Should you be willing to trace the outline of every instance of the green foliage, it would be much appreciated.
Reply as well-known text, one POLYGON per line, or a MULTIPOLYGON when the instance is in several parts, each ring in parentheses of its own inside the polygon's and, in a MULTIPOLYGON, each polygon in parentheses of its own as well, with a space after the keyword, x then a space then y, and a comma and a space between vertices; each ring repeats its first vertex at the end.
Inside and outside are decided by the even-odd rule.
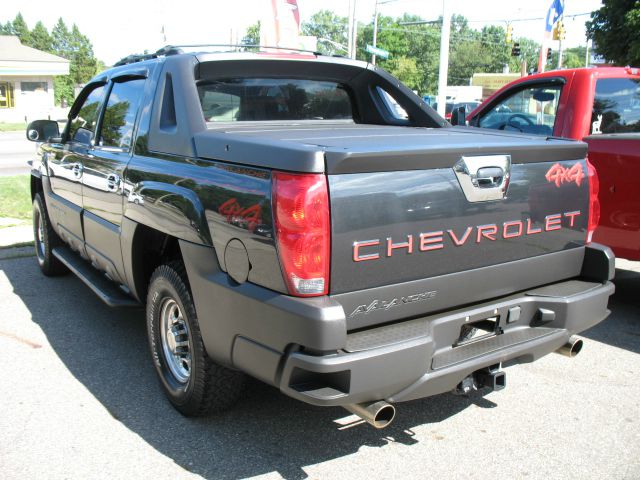
POLYGON ((258 21, 254 24, 250 25, 247 29, 246 33, 242 40, 242 44, 251 45, 260 45, 260 33, 261 23, 262 22, 258 21))
POLYGON ((603 56, 608 60, 620 65, 627 65, 640 66, 640 0, 606 0, 601 8, 591 14, 591 20, 586 23, 587 29, 587 36, 595 42, 597 53, 603 56))
POLYGON ((17 35, 22 43, 28 45, 30 41, 30 32, 28 27, 24 19, 20 13, 18 13, 12 23, 12 35, 17 35))
POLYGON ((32 209, 30 191, 30 175, 19 175, 15 176, 0 177, 0 217, 6 217, 18 219, 31 219, 32 209))
POLYGON ((0 24, 0 34, 18 35, 22 44, 43 51, 57 55, 70 61, 70 73, 66 76, 55 76, 54 81, 54 97, 57 104, 65 103, 70 104, 74 98, 75 86, 87 83, 95 74, 104 69, 104 63, 100 62, 95 58, 91 42, 78 28, 74 23, 70 31, 63 20, 59 18, 50 35, 42 22, 38 21, 31 32, 22 16, 19 12, 13 22, 8 22, 4 25, 0 24))
POLYGON ((33 29, 30 33, 30 40, 28 45, 39 50, 46 52, 51 52, 53 47, 52 38, 48 31, 42 22, 38 21, 33 29))
POLYGON ((330 55, 339 54, 346 55, 347 34, 348 28, 348 19, 345 17, 341 17, 328 10, 322 10, 312 15, 308 22, 303 22, 301 27, 302 35, 313 36, 318 37, 318 48, 320 52, 326 55, 330 55), (324 41, 320 39, 326 39, 330 41, 324 41), (341 44, 345 48, 340 48, 341 44))

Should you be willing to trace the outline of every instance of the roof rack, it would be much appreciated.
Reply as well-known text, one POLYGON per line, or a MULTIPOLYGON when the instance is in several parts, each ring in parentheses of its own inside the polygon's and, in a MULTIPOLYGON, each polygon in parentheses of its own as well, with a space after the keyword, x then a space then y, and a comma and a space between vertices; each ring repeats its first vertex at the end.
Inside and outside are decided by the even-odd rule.
POLYGON ((125 65, 165 56, 175 55, 185 53, 183 49, 187 48, 224 47, 228 47, 245 50, 248 49, 268 49, 281 50, 299 53, 310 53, 314 55, 323 55, 320 52, 312 50, 283 47, 248 44, 191 44, 187 45, 168 45, 161 48, 154 53, 134 54, 123 58, 113 65, 115 67, 125 65))

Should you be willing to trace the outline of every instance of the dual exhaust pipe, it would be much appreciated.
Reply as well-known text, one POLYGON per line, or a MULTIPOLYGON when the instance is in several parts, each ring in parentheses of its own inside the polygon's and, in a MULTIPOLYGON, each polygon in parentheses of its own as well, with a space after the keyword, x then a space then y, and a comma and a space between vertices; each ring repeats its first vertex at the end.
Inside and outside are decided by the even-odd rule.
POLYGON ((356 415, 377 429, 385 428, 391 424, 395 416, 395 407, 384 401, 379 401, 345 405, 344 408, 351 413, 356 415))
POLYGON ((567 342, 555 352, 571 358, 576 356, 581 350, 583 346, 583 341, 575 336, 571 336, 567 342))
MULTIPOLYGON (((377 429, 381 429, 390 425, 394 420, 396 411, 394 406, 385 401, 381 400, 379 401, 345 405, 344 408, 351 413, 356 415, 377 429)), ((499 370, 499 365, 497 365, 475 372, 473 376, 476 383, 480 386, 492 388, 494 390, 500 390, 506 387, 506 377, 504 372, 499 370)), ((575 336, 571 336, 567 342, 555 352, 571 358, 576 356, 581 350, 583 346, 583 341, 575 336)))

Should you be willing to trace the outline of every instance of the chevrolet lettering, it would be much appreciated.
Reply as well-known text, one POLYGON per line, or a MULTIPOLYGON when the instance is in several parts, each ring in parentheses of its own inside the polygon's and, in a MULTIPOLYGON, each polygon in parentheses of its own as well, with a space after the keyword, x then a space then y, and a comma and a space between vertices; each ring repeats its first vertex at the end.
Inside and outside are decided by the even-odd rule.
POLYGON ((530 218, 504 222, 500 224, 491 224, 469 227, 456 233, 453 229, 442 230, 414 235, 409 233, 404 241, 396 242, 389 236, 383 242, 379 239, 354 242, 352 259, 356 262, 378 260, 382 256, 391 257, 396 252, 403 252, 409 254, 444 249, 445 245, 462 246, 468 242, 479 244, 483 241, 495 241, 499 239, 509 239, 561 230, 563 228, 572 228, 576 225, 575 220, 581 213, 580 211, 567 212, 547 215, 540 226, 536 226, 530 218))

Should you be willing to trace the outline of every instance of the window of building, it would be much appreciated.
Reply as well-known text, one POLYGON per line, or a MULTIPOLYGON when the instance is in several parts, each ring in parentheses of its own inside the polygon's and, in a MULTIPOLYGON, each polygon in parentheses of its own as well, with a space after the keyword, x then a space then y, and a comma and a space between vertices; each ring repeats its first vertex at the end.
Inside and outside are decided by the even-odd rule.
POLYGON ((625 78, 606 78, 597 80, 592 119, 592 133, 619 133, 640 132, 640 80, 625 78))
POLYGON ((21 92, 48 92, 48 83, 39 81, 21 81, 21 92))
POLYGON ((99 142, 99 146, 120 148, 124 150, 128 150, 132 144, 133 130, 136 116, 142 95, 145 81, 144 79, 138 79, 120 83, 114 83, 107 104, 102 122, 101 133, 99 142))

